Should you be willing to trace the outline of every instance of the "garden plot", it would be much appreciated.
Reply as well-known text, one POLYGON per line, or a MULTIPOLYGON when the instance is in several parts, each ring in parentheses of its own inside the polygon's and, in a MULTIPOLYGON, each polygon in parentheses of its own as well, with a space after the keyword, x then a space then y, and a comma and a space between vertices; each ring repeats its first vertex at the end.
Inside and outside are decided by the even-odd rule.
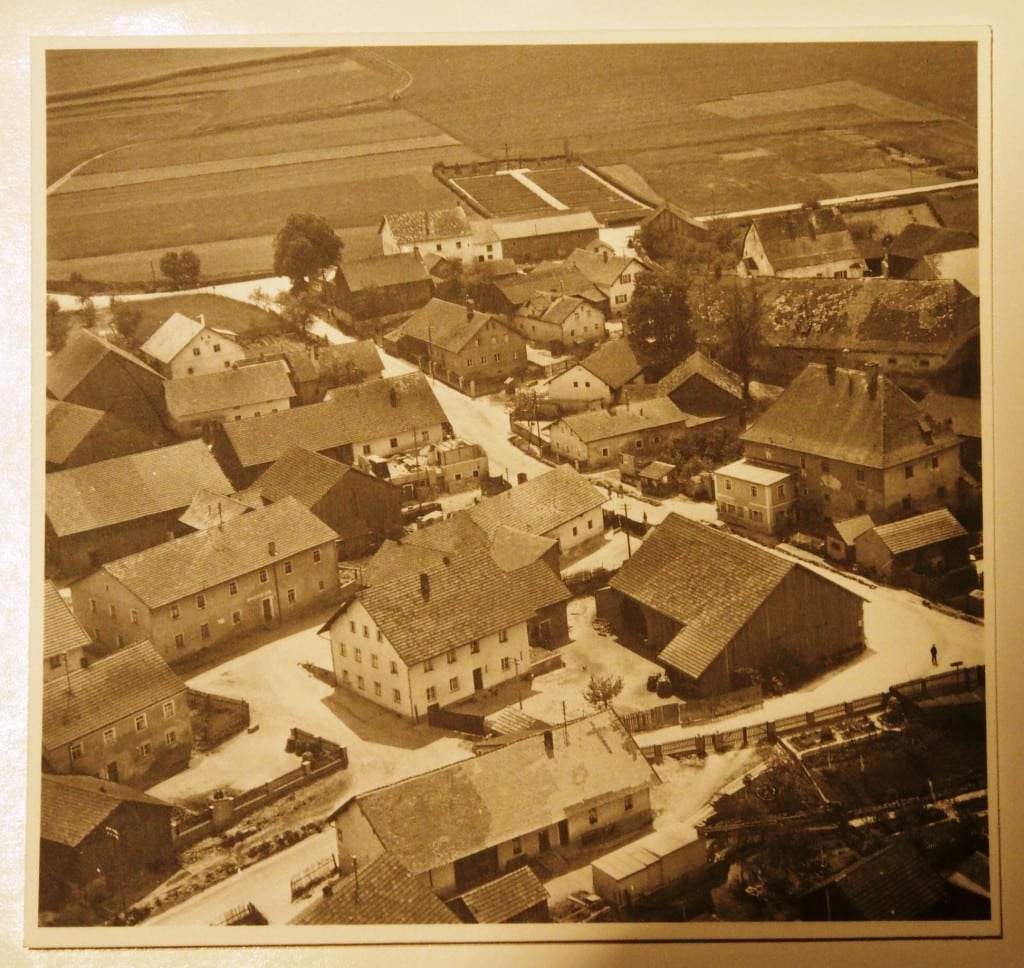
POLYGON ((494 174, 463 177, 452 179, 453 183, 493 217, 524 215, 553 214, 555 209, 536 193, 509 173, 504 172, 494 174))

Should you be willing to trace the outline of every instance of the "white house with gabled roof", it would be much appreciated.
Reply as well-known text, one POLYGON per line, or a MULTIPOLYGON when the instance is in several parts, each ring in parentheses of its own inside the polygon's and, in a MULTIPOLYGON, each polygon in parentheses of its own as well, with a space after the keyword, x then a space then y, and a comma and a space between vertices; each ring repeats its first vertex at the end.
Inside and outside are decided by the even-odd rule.
POLYGON ((245 350, 230 331, 208 327, 202 315, 196 320, 175 311, 142 345, 139 350, 146 362, 167 379, 201 375, 228 369, 246 358, 245 350))

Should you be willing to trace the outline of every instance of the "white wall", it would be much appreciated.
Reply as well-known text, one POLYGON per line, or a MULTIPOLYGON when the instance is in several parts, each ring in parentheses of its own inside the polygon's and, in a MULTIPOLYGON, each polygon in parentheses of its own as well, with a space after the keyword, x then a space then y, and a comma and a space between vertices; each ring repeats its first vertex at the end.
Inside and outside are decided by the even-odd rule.
POLYGON ((245 359, 245 351, 241 346, 229 338, 203 328, 170 362, 170 374, 172 379, 193 375, 201 375, 228 369, 235 363, 245 359), (199 353, 194 353, 197 348, 199 353))

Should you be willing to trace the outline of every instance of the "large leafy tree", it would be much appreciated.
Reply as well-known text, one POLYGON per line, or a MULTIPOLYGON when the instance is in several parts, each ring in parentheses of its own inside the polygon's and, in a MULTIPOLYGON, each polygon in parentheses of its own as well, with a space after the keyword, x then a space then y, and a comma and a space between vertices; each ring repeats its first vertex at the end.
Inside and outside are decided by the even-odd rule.
POLYGON ((138 330, 143 318, 142 309, 136 305, 112 297, 110 301, 110 309, 111 325, 121 344, 130 349, 138 347, 138 330))
POLYGON ((70 327, 70 323, 67 315, 61 312, 60 305, 56 299, 48 296, 46 306, 46 329, 47 349, 52 352, 57 352, 65 345, 70 327))
POLYGON ((612 702, 621 692, 623 688, 623 681, 621 677, 610 674, 606 675, 595 673, 590 676, 586 689, 583 694, 584 699, 591 705, 599 709, 605 709, 611 706, 612 702))
POLYGON ((164 253, 160 260, 160 272, 169 279, 177 290, 196 288, 200 277, 200 259, 192 249, 184 249, 180 251, 169 251, 164 253))
POLYGON ((691 310, 688 299, 688 282, 682 274, 673 270, 656 269, 638 274, 633 296, 627 315, 627 325, 630 342, 637 354, 649 363, 648 369, 652 379, 660 378, 695 349, 695 335, 690 326, 691 310))
POLYGON ((755 280, 737 280, 730 288, 727 301, 728 311, 725 315, 723 337, 723 362, 741 378, 745 400, 749 400, 749 386, 754 370, 756 356, 762 345, 763 296, 762 289, 755 280))
POLYGON ((297 292, 307 287, 311 279, 322 278, 325 269, 336 263, 344 245, 324 218, 315 214, 291 214, 274 238, 274 274, 286 276, 292 281, 292 290, 297 292))

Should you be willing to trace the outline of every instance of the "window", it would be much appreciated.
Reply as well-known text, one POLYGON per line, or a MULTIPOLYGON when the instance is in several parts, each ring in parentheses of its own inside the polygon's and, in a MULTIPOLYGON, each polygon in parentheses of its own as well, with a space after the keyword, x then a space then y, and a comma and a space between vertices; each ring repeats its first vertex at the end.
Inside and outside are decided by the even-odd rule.
POLYGON ((194 373, 194 367, 190 366, 187 369, 187 374, 189 375, 193 375, 194 373))
POLYGON ((350 620, 349 624, 350 628, 350 632, 354 634, 356 633, 356 624, 354 620, 350 620))
POLYGON ((321 549, 317 548, 312 551, 312 559, 314 563, 320 563, 321 559, 321 549))
POLYGON ((855 478, 858 483, 865 483, 865 470, 862 468, 857 468, 855 472, 855 478))
POLYGON ((437 697, 436 694, 436 687, 431 686, 426 689, 426 699, 428 703, 435 702, 437 697))
POLYGON ((50 657, 49 662, 49 667, 52 669, 60 669, 62 662, 62 656, 59 654, 50 657))
POLYGON ((238 589, 237 582, 233 581, 229 581, 229 594, 233 596, 237 594, 238 589))
POLYGON ((362 455, 371 455, 371 444, 362 444, 362 455))
POLYGON ((289 575, 293 572, 292 564, 290 560, 286 560, 283 566, 284 574, 289 575))
POLYGON ((371 662, 371 667, 375 669, 379 668, 379 659, 377 654, 371 654, 370 658, 371 662))
POLYGON ((624 800, 624 808, 626 811, 630 811, 634 808, 633 795, 627 795, 624 800))
POLYGON ((348 654, 344 642, 339 641, 338 648, 339 656, 344 657, 348 654))
POLYGON ((942 485, 937 487, 937 497, 943 500, 946 496, 946 487, 942 485))
POLYGON ((511 851, 513 855, 518 855, 523 852, 522 837, 516 837, 511 843, 511 851))
POLYGON ((287 590, 286 594, 287 602, 290 604, 295 604, 297 600, 296 595, 296 590, 293 588, 287 590))
POLYGON ((342 670, 342 683, 346 685, 350 685, 350 675, 348 670, 342 670))
POLYGON ((499 642, 504 643, 508 641, 508 629, 503 629, 499 631, 498 636, 499 642))
POLYGON ((901 503, 903 510, 910 511, 912 508, 912 504, 910 496, 903 498, 901 503))
POLYGON ((932 469, 938 469, 939 465, 939 460, 938 456, 933 456, 931 459, 931 463, 930 465, 932 469))
POLYGON ((501 358, 501 354, 499 353, 495 353, 494 356, 494 362, 500 362, 501 358))
POLYGON ((196 605, 197 609, 201 610, 205 609, 206 605, 206 599, 204 594, 201 593, 196 595, 196 605))
POLYGON ((210 631, 208 623, 204 623, 200 625, 201 639, 205 641, 210 638, 210 631))
POLYGON ((183 633, 176 633, 174 638, 175 646, 179 649, 183 649, 185 646, 185 641, 183 633))
POLYGON ((800 465, 801 469, 806 469, 806 457, 803 455, 801 455, 800 460, 800 465))
POLYGON ((168 747, 172 747, 176 745, 177 741, 176 730, 168 730, 165 735, 165 742, 168 747))
POLYGON ((123 636, 120 632, 116 634, 116 643, 118 648, 123 648, 125 644, 125 641, 123 636))
POLYGON ((424 672, 429 672, 433 670, 433 664, 432 659, 428 659, 424 661, 423 668, 424 666, 424 672))
POLYGON ((830 461, 823 459, 821 462, 821 470, 823 474, 830 472, 830 461))
POLYGON ((598 823, 598 815, 596 809, 590 809, 588 820, 591 825, 598 823))
POLYGON ((424 441, 429 441, 430 434, 428 429, 426 429, 421 432, 421 439, 424 441))
POLYGON ((921 359, 919 362, 919 366, 922 368, 930 368, 930 361, 926 359, 921 359))
POLYGON ((143 757, 147 757, 151 755, 152 751, 151 743, 147 741, 140 744, 138 748, 139 755, 143 757))
POLYGON ((369 634, 369 629, 368 627, 365 623, 362 628, 363 630, 363 637, 368 639, 370 637, 369 634))
POLYGON ((609 454, 609 450, 607 447, 603 447, 602 450, 602 456, 607 457, 609 454))
POLYGON ((758 522, 763 521, 763 512, 755 509, 750 509, 750 515, 751 519, 758 522))
POLYGON ((462 244, 461 240, 456 240, 456 249, 460 249, 462 248, 462 244))
POLYGON ((585 388, 590 388, 590 381, 585 381, 585 388))
POLYGON ((777 487, 777 498, 785 498, 785 485, 780 483, 777 487))
POLYGON ((593 519, 589 519, 587 522, 588 530, 592 530, 594 527, 594 523, 593 519))
POLYGON ((71 761, 75 761, 83 756, 83 745, 79 742, 72 742, 69 747, 69 754, 71 761))
POLYGON ((242 622, 242 614, 240 610, 236 610, 232 612, 232 624, 236 626, 240 625, 242 622))
POLYGON ((197 357, 200 356, 201 351, 199 347, 193 347, 192 350, 193 356, 197 357))
POLYGON ((361 691, 365 691, 365 681, 363 676, 359 675, 357 678, 357 688, 361 691))
POLYGON ((574 388, 578 388, 579 384, 578 381, 573 381, 573 386, 574 388))
POLYGON ((373 687, 374 695, 378 697, 382 696, 382 689, 380 681, 374 681, 373 687))
POLYGON ((726 478, 724 482, 726 491, 731 491, 732 487, 732 483, 730 479, 726 478))
POLYGON ((392 694, 392 698, 394 703, 399 704, 401 703, 401 692, 397 689, 393 689, 392 694))
POLYGON ((390 662, 390 673, 393 675, 398 675, 399 673, 398 665, 396 661, 392 660, 390 662))
POLYGON ((758 495, 758 491, 757 487, 752 485, 750 489, 751 491, 751 497, 755 497, 755 499, 758 495))
POLYGON ((501 667, 502 671, 509 671, 512 665, 512 661, 510 657, 502 657, 501 662, 501 667))
POLYGON ((620 294, 615 296, 615 305, 622 305, 626 303, 628 298, 627 294, 620 294))
POLYGON ((354 658, 357 663, 362 663, 362 652, 360 648, 354 648, 354 658))
POLYGON ((173 699, 165 701, 162 705, 162 714, 165 719, 173 716, 175 712, 175 703, 173 699))
POLYGON ((454 664, 457 660, 457 655, 455 650, 450 650, 447 654, 447 664, 454 664))
POLYGON ((488 253, 492 252, 493 248, 493 244, 487 244, 486 246, 486 250, 488 253))
POLYGON ((90 608, 91 613, 97 613, 97 601, 93 598, 89 598, 90 608))
POLYGON ((221 352, 221 344, 217 343, 216 343, 214 344, 213 345, 213 353, 217 353, 221 352))
POLYGON ((114 727, 109 727, 103 731, 103 746, 112 746, 116 741, 116 731, 114 727))
POLYGON ((638 452, 643 450, 643 441, 639 438, 635 443, 635 448, 638 452))
POLYGON ((905 468, 905 478, 909 479, 913 478, 914 474, 914 470, 913 465, 907 465, 905 468))
POLYGON ((267 569, 260 569, 258 574, 259 582, 262 583, 267 583, 269 579, 268 573, 267 569))
POLYGON ((459 690, 459 679, 457 676, 451 678, 449 682, 450 691, 454 693, 459 690))
POLYGON ((378 643, 383 642, 383 635, 381 630, 377 628, 376 633, 376 639, 378 643))
POLYGON ((480 650, 479 640, 473 640, 470 644, 470 654, 479 654, 480 650))
POLYGON ((318 583, 318 589, 321 591, 325 590, 325 584, 324 580, 319 580, 318 583))
POLYGON ((116 609, 114 604, 108 604, 108 610, 109 616, 112 620, 116 618, 116 609))
POLYGON ((134 722, 136 732, 145 730, 147 727, 147 717, 145 713, 136 714, 134 722))

